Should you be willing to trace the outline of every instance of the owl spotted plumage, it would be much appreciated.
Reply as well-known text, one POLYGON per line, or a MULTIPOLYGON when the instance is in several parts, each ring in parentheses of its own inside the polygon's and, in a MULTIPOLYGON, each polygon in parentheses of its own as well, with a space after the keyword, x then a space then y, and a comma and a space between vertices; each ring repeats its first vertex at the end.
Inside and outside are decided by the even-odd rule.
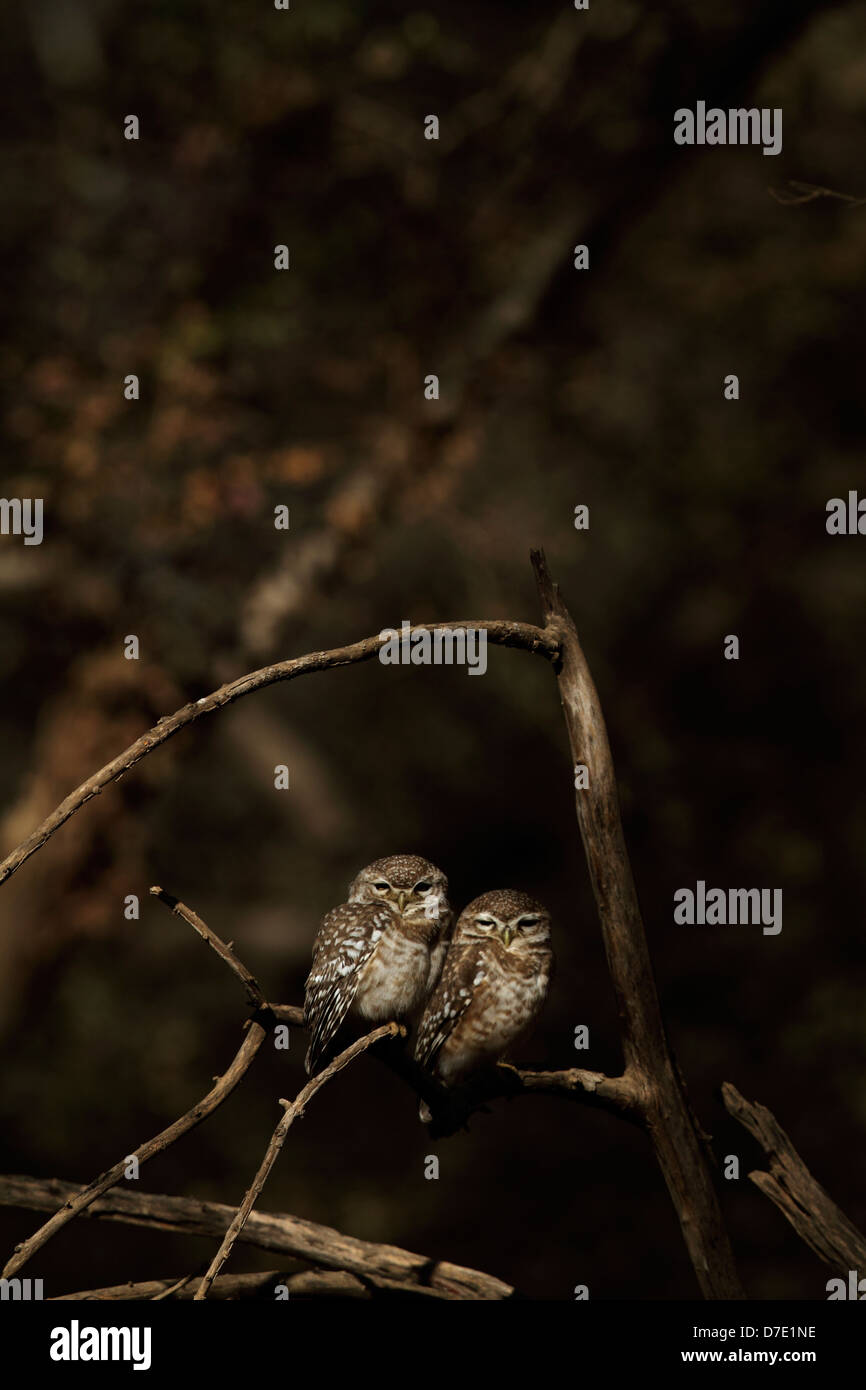
POLYGON ((361 871, 350 885, 348 899, 324 917, 313 947, 313 963, 305 988, 304 1018, 311 1035, 305 1068, 311 1075, 327 1060, 337 1033, 348 1020, 370 1025, 403 1019, 425 1001, 436 982, 444 956, 444 939, 452 921, 447 896, 447 879, 435 865, 416 855, 395 855, 378 860, 361 871))
MULTIPOLYGON (((494 1064, 531 1025, 547 997, 554 961, 550 940, 550 916, 543 906, 525 894, 510 890, 495 890, 472 901, 458 919, 439 983, 426 1007, 420 1024, 414 1058, 446 1085, 457 1085, 475 1072, 494 1064)), ((430 1118, 422 1106, 422 1118, 430 1118)))

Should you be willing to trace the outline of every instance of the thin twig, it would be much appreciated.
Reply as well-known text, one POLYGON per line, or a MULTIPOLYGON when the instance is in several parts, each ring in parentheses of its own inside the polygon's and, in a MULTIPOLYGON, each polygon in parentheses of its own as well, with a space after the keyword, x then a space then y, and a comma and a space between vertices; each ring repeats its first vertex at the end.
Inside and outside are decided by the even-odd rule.
POLYGON ((166 892, 160 886, 152 886, 149 892, 191 926, 213 949, 239 979, 244 986, 249 1002, 257 1009, 267 1007, 264 993, 255 978, 234 953, 204 921, 184 903, 166 892))
MULTIPOLYGON (((90 800, 158 747, 191 723, 257 690, 307 674, 366 661, 375 657, 386 640, 381 633, 344 647, 313 653, 265 667, 247 674, 167 716, 72 792, 0 865, 0 885, 4 882, 70 818, 90 800)), ((494 644, 519 648, 554 659, 557 645, 548 633, 532 625, 504 620, 496 621, 463 620, 458 622, 413 625, 412 632, 457 628, 483 630, 494 644)))
MULTIPOLYGON (((135 1151, 139 1165, 166 1149, 212 1114, 235 1088, 247 1071, 267 1034, 260 1023, 251 1021, 245 1038, 230 1066, 213 1087, 192 1109, 135 1151)), ((18 1272, 29 1259, 75 1217, 122 1179, 129 1162, 127 1155, 105 1173, 74 1193, 56 1213, 29 1238, 17 1246, 2 1272, 2 1277, 9 1278, 18 1272)))
MULTIPOLYGON (((611 1111, 640 1122, 639 1094, 627 1076, 613 1078, 580 1069, 544 1072, 500 1068, 465 1088, 449 1092, 419 1067, 401 1048, 378 1049, 375 1055, 406 1082, 430 1106, 433 1116, 430 1135, 441 1138, 463 1127, 474 1112, 493 1099, 532 1093, 554 1095, 611 1111)), ((232 1065, 205 1098, 173 1124, 135 1151, 140 1164, 171 1145, 212 1113, 233 1090, 247 1070, 266 1035, 261 1023, 254 1022, 232 1065)), ((60 1211, 15 1249, 2 1275, 10 1278, 65 1225, 123 1178, 130 1156, 125 1157, 69 1199, 60 1211)), ((252 999, 251 985, 264 1001, 260 987, 245 966, 196 913, 161 889, 153 888, 152 893, 195 928, 242 981, 252 999)), ((263 1005, 274 1019, 299 1029, 304 1029, 303 1008, 291 1005, 263 1005)), ((315 1081, 325 1078, 324 1071, 315 1081)))
POLYGON ((149 1297, 149 1301, 163 1301, 167 1300, 184 1289, 203 1273, 204 1265, 199 1269, 191 1272, 183 1276, 173 1283, 161 1289, 149 1297))
POLYGON ((800 206, 823 198, 841 201, 851 207, 858 207, 866 203, 866 199, 821 186, 815 185, 797 180, 788 180, 788 187, 792 192, 781 193, 770 186, 769 191, 772 197, 783 206, 800 206))
MULTIPOLYGON (((688 1103, 682 1079, 666 1039, 643 925, 622 830, 614 771, 601 708, 573 620, 547 570, 542 552, 532 555, 546 627, 504 622, 449 624, 484 629, 492 641, 545 654, 556 670, 574 762, 587 764, 590 787, 576 796, 577 813, 623 1028, 625 1075, 616 1079, 583 1072, 532 1074, 503 1069, 491 1093, 489 1080, 482 1083, 488 1095, 543 1090, 603 1104, 645 1124, 668 1187, 702 1291, 709 1297, 743 1297, 699 1132, 688 1103)), ((380 649, 385 637, 381 634, 349 646, 260 669, 165 719, 69 797, 0 867, 1 883, 91 797, 188 723, 257 689, 301 674, 371 659, 380 649)), ((272 1137, 262 1165, 195 1297, 202 1300, 240 1233, 292 1123, 308 1096, 357 1053, 349 1048, 326 1071, 314 1078, 287 1109, 272 1137)), ((232 953, 187 908, 187 918, 240 977, 251 997, 262 999, 260 988, 232 953)), ((79 1196, 79 1210, 99 1189, 98 1182, 79 1196)), ((354 1046, 360 1052, 377 1038, 373 1034, 354 1046)), ((106 1181, 103 1190, 122 1175, 123 1164, 106 1181)), ((14 1269, 28 1257, 21 1247, 14 1269)), ((405 1060, 394 1067, 405 1072, 405 1060)))
POLYGON ((305 1105, 324 1084, 380 1039, 405 1033, 405 1029, 399 1023, 388 1023, 374 1030, 345 1049, 329 1065, 310 1080, 293 1102, 281 1100, 280 1104, 285 1107, 284 1113, 277 1125, 256 1175, 233 1219, 216 1254, 195 1295, 195 1301, 206 1299, 209 1288, 230 1255, 234 1245, 246 1222, 284 1143, 289 1130, 295 1119, 303 1114, 305 1105))

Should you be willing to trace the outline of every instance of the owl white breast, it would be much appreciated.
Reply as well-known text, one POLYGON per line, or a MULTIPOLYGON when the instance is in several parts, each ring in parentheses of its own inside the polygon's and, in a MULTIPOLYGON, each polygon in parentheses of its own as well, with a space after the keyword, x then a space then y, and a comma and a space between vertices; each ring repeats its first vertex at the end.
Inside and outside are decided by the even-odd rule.
POLYGON ((315 943, 313 964, 305 989, 305 1021, 312 1033, 306 1061, 308 1073, 317 1070, 332 1050, 332 1043, 344 1023, 353 1019, 372 1024, 403 1019, 426 1000, 436 969, 436 948, 452 923, 445 876, 437 867, 419 856, 399 855, 378 860, 361 871, 349 887, 349 899, 324 917, 315 943))
POLYGON ((554 961, 550 940, 550 918, 545 908, 527 895, 510 890, 498 890, 482 895, 465 909, 458 921, 439 982, 428 1003, 420 1025, 414 1056, 446 1085, 454 1085, 499 1060, 532 1024, 547 997, 554 961))

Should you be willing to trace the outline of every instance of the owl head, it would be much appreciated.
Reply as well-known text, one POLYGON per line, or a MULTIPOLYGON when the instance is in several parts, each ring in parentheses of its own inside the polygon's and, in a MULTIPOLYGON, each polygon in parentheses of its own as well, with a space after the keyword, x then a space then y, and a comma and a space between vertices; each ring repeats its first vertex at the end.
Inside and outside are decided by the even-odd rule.
POLYGON ((424 918, 429 923, 436 923, 444 927, 450 917, 447 895, 448 883, 442 871, 424 858, 413 855, 393 855, 375 861, 361 870, 349 887, 349 902, 356 903, 387 902, 404 917, 424 918))
POLYGON ((550 914, 540 903, 524 893, 513 890, 493 890, 478 897, 465 908, 458 920, 454 936, 454 944, 498 941, 510 954, 529 955, 540 949, 550 951, 550 914))

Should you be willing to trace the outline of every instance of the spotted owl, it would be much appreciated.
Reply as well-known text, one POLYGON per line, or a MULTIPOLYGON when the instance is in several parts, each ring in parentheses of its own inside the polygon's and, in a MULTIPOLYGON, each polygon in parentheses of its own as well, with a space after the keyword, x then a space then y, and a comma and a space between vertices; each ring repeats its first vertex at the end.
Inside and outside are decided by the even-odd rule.
POLYGON ((349 887, 348 900, 324 916, 313 947, 313 964, 305 986, 304 1020, 311 1033, 305 1066, 309 1075, 320 1069, 334 1050, 332 1043, 344 1023, 351 1021, 371 1026, 404 1018, 424 1003, 437 981, 444 959, 451 916, 445 875, 431 862, 415 855, 395 855, 380 859, 361 870, 349 887))
MULTIPOLYGON (((423 1013, 415 1049, 415 1059, 446 1085, 457 1085, 475 1072, 496 1063, 532 1024, 547 996, 554 960, 550 942, 550 918, 546 908, 522 892, 498 889, 482 895, 469 904, 458 919, 439 982, 423 1013)), ((430 1118, 422 1105, 422 1118, 430 1118)))

